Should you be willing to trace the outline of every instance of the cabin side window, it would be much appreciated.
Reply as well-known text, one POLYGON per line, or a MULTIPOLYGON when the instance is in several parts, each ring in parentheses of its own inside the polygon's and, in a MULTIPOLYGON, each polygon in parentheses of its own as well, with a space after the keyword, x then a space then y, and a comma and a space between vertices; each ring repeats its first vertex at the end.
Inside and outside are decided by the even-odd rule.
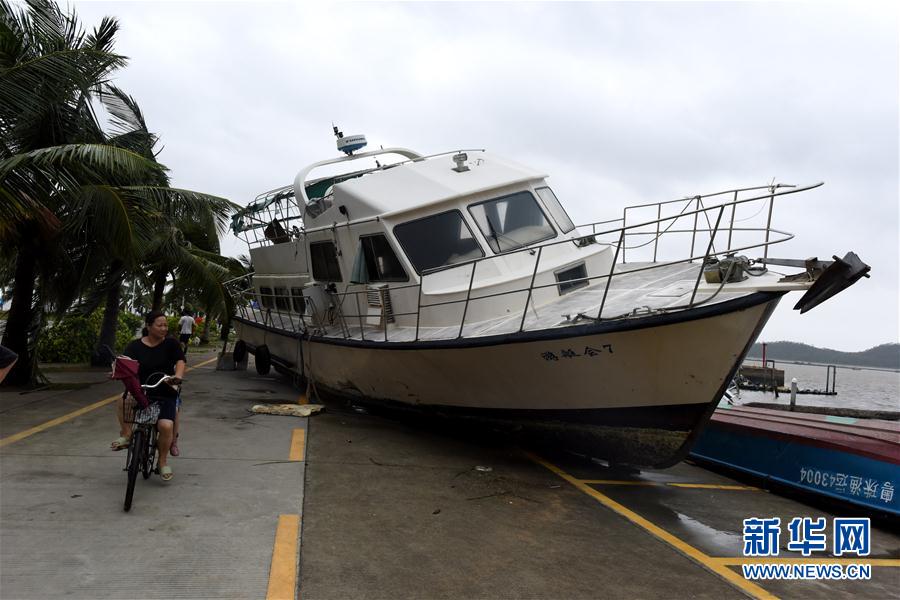
POLYGON ((510 195, 470 205, 469 210, 494 253, 503 253, 555 237, 555 231, 548 221, 531 192, 519 192, 510 195))
POLYGON ((376 234, 360 237, 360 252, 356 258, 352 281, 358 283, 402 281, 408 281, 409 278, 384 234, 376 234))
POLYGON ((416 270, 421 273, 427 270, 484 257, 484 253, 458 210, 453 210, 394 226, 394 234, 416 270))
POLYGON ((306 308, 306 304, 302 289, 297 287, 291 287, 291 293, 293 310, 298 313, 305 314, 306 308))
POLYGON ((289 301, 287 291, 287 289, 283 287, 274 287, 275 300, 275 304, 278 310, 285 311, 289 311, 289 301))
POLYGON ((271 287, 259 287, 260 302, 263 308, 273 308, 274 306, 273 295, 271 287))
POLYGON ((331 241, 309 243, 310 257, 312 265, 313 276, 317 281, 332 282, 340 282, 342 280, 339 262, 337 257, 335 244, 331 241))
POLYGON ((575 225, 553 192, 548 186, 535 189, 558 226, 563 233, 567 233, 575 229, 575 225))

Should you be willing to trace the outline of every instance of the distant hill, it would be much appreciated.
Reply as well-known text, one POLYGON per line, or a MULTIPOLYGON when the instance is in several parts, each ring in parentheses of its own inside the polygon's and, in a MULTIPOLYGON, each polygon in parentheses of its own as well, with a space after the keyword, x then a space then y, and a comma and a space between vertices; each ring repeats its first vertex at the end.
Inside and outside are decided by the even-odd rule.
MULTIPOLYGON (((773 360, 861 366, 868 367, 894 369, 900 369, 900 344, 883 344, 861 352, 845 352, 824 348, 820 348, 796 342, 779 341, 767 343, 766 358, 773 360)), ((762 355, 761 343, 756 343, 747 357, 760 359, 762 355)))

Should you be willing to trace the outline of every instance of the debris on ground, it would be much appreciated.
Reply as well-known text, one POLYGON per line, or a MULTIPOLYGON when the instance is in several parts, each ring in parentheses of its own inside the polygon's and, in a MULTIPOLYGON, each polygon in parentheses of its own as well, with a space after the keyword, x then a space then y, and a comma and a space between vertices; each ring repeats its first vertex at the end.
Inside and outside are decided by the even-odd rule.
POLYGON ((264 404, 262 405, 255 405, 250 408, 250 412, 257 414, 265 414, 285 416, 308 417, 324 410, 324 405, 318 404, 264 404))

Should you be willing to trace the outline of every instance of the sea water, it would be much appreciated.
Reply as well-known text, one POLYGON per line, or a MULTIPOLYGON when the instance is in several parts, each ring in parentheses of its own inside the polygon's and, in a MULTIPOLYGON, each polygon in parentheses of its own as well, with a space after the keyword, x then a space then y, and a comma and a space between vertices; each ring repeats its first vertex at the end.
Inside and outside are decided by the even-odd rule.
MULTIPOLYGON (((797 394, 796 403, 802 405, 889 411, 900 411, 900 371, 868 369, 860 367, 836 366, 835 387, 836 396, 808 394, 797 394)), ((797 378, 798 389, 826 390, 827 367, 823 365, 795 364, 776 361, 776 369, 784 370, 785 387, 790 388, 791 378, 797 378)), ((741 389, 739 404, 751 402, 773 402, 786 405, 790 403, 790 393, 781 392, 776 400, 773 392, 760 392, 741 389)), ((760 361, 746 360, 748 366, 762 366, 760 361)))

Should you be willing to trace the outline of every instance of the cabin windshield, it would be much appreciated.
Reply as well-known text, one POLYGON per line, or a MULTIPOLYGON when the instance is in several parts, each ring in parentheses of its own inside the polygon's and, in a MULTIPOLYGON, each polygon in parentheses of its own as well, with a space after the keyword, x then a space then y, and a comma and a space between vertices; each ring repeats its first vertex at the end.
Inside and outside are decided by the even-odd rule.
POLYGON ((454 210, 394 226, 394 234, 416 270, 420 273, 427 270, 483 257, 484 253, 459 211, 454 210))
POLYGON ((568 233, 573 230, 575 226, 571 219, 553 192, 549 187, 541 187, 536 190, 538 194, 558 226, 563 233, 568 233))
POLYGON ((555 232, 532 194, 526 191, 513 194, 469 206, 469 210, 482 233, 495 253, 503 253, 554 237, 555 232))

